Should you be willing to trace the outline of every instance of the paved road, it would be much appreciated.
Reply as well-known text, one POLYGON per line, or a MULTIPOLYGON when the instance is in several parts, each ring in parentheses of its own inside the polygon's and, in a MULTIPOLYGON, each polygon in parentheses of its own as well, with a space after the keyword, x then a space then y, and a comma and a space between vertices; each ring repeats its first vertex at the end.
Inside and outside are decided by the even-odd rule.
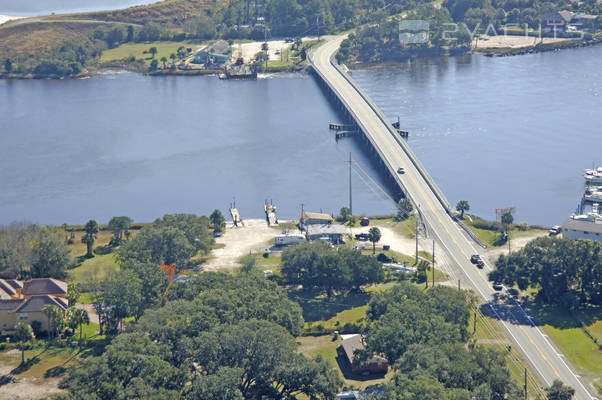
POLYGON ((493 298, 495 293, 487 279, 486 272, 491 268, 488 264, 484 270, 477 269, 470 262, 470 255, 478 253, 473 244, 448 214, 444 205, 446 201, 423 170, 419 170, 420 164, 403 141, 396 140, 390 123, 383 118, 380 112, 354 83, 348 75, 333 66, 330 60, 337 50, 344 36, 339 36, 330 39, 310 55, 310 60, 315 70, 321 77, 337 94, 339 98, 353 115, 357 123, 370 140, 401 188, 419 208, 429 228, 435 235, 439 248, 443 247, 451 260, 460 268, 465 277, 465 284, 469 284, 486 302, 490 302, 492 311, 498 318, 514 345, 518 347, 529 361, 543 383, 548 387, 556 378, 575 388, 577 400, 590 400, 595 399, 551 342, 518 305, 510 307, 495 304, 493 298), (406 174, 398 174, 397 170, 401 165, 406 169, 406 174))

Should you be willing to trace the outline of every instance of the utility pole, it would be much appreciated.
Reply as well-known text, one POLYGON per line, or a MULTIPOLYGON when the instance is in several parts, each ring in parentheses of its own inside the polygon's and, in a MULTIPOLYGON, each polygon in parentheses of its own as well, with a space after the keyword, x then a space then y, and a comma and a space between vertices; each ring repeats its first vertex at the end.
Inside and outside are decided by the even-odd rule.
POLYGON ((317 30, 318 42, 320 39, 320 32, 319 19, 320 15, 317 15, 316 18, 317 30))
POLYGON ((524 396, 525 400, 529 399, 528 398, 528 394, 527 379, 527 369, 525 366, 524 373, 524 396))
POLYGON ((350 151, 349 156, 349 162, 348 160, 349 166, 349 204, 350 214, 353 215, 352 200, 352 154, 350 151))
POLYGON ((415 248, 416 246, 415 255, 415 264, 418 265, 419 250, 418 249, 418 222, 419 212, 418 215, 416 217, 415 236, 415 248))
POLYGON ((433 245, 432 262, 433 276, 432 281, 432 285, 434 288, 435 284, 435 241, 433 238, 433 245))
POLYGON ((459 278, 458 280, 458 289, 460 292, 461 288, 461 282, 459 278))
POLYGON ((301 217, 303 216, 304 212, 304 203, 302 203, 300 204, 301 208, 301 217))
POLYGON ((473 332, 473 334, 476 333, 477 327, 477 313, 475 310, 474 315, 473 332))

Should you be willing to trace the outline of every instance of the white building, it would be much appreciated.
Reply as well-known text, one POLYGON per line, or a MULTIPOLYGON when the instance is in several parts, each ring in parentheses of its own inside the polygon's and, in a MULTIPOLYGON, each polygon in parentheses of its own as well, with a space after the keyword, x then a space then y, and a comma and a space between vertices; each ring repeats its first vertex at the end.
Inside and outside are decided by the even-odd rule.
POLYGON ((562 226, 563 237, 571 239, 586 239, 602 241, 602 219, 592 218, 574 218, 565 222, 562 226))

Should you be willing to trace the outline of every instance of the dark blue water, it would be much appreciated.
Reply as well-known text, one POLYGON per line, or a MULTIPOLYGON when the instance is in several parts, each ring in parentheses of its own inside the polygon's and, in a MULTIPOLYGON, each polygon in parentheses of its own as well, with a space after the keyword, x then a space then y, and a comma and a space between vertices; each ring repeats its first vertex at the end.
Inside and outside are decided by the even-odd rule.
POLYGON ((41 223, 82 223, 91 217, 103 222, 115 215, 127 215, 138 221, 151 221, 165 213, 186 212, 207 214, 217 207, 225 213, 234 196, 243 218, 262 216, 264 199, 273 199, 281 218, 298 218, 302 202, 306 209, 335 213, 348 202, 348 167, 345 162, 350 151, 369 175, 362 174, 354 167, 354 212, 376 214, 393 212, 393 204, 370 178, 371 174, 378 182, 378 176, 352 140, 335 141, 333 133, 328 131, 328 123, 339 119, 312 77, 300 75, 254 81, 223 81, 213 77, 183 77, 153 78, 131 73, 122 73, 74 81, 0 81, 0 188, 0 224, 23 219, 41 223))
POLYGON ((148 4, 156 2, 158 0, 47 0, 43 1, 37 0, 0 0, 0 15, 22 16, 45 15, 53 13, 69 13, 108 10, 125 8, 136 5, 148 4))
POLYGON ((491 58, 480 56, 419 61, 395 66, 354 72, 354 77, 388 117, 395 120, 400 117, 402 127, 410 131, 409 143, 452 204, 461 199, 469 200, 471 212, 489 219, 495 219, 494 208, 516 207, 515 220, 544 225, 560 224, 575 210, 583 193, 583 170, 602 163, 602 45, 587 48, 504 58, 491 58))
MULTIPOLYGON (((264 199, 273 198, 282 218, 297 218, 302 202, 306 209, 335 213, 347 202, 349 150, 360 163, 354 167, 354 213, 377 214, 393 212, 393 203, 382 191, 379 177, 352 138, 336 142, 326 124, 340 119, 312 77, 294 74, 251 82, 230 82, 211 77, 151 78, 129 72, 74 81, 0 81, 0 224, 22 219, 43 223, 82 223, 91 217, 103 222, 115 215, 128 215, 138 221, 149 221, 168 212, 210 213, 216 207, 225 212, 235 196, 243 217, 262 217, 264 199)), ((516 220, 545 225, 559 224, 575 210, 583 190, 582 170, 602 161, 602 68, 602 46, 557 52, 504 58, 473 57, 426 61, 354 72, 354 77, 393 121, 399 114, 403 128, 410 130, 410 145, 453 204, 462 198, 470 201, 471 212, 493 220, 495 208, 516 206, 516 220)))

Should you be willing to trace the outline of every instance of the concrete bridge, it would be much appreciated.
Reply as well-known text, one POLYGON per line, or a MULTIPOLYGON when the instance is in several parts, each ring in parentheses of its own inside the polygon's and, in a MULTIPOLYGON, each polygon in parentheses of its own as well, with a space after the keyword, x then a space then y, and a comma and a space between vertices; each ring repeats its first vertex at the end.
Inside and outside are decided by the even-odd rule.
POLYGON ((455 220, 451 205, 405 142, 378 108, 353 80, 333 59, 345 35, 332 38, 309 54, 309 60, 317 78, 336 99, 344 112, 355 122, 365 141, 375 153, 384 171, 388 173, 394 183, 416 207, 433 236, 455 265, 464 280, 490 307, 513 343, 524 355, 538 375, 542 383, 549 387, 556 378, 573 387, 579 400, 590 400, 595 399, 564 358, 517 302, 509 307, 498 305, 494 300, 494 291, 485 274, 492 269, 487 263, 483 270, 477 269, 470 261, 471 255, 478 253, 473 240, 467 236, 467 232, 455 220), (405 174, 398 174, 399 167, 405 168, 405 174))

